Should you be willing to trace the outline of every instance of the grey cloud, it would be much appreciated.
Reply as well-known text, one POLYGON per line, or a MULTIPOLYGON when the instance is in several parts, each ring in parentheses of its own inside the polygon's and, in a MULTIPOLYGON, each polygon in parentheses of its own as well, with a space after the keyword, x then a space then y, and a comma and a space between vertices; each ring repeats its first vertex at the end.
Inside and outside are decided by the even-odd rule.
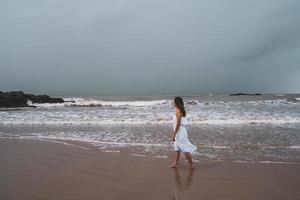
POLYGON ((16 89, 53 94, 80 95, 151 94, 194 94, 210 92, 224 93, 241 91, 270 92, 300 92, 299 67, 299 14, 300 4, 295 0, 261 0, 233 0, 229 1, 217 0, 188 1, 174 0, 147 1, 135 0, 70 1, 64 0, 27 1, 13 0, 0 0, 0 90, 9 90, 16 89))
POLYGON ((268 56, 273 53, 277 51, 284 51, 287 49, 299 46, 300 38, 300 21, 297 19, 300 19, 300 13, 298 12, 300 7, 300 2, 295 2, 276 12, 275 15, 270 16, 268 21, 269 21, 265 28, 267 29, 266 33, 261 36, 261 39, 258 38, 258 42, 255 42, 249 49, 245 48, 240 55, 237 55, 241 61, 247 61, 256 60, 268 56))

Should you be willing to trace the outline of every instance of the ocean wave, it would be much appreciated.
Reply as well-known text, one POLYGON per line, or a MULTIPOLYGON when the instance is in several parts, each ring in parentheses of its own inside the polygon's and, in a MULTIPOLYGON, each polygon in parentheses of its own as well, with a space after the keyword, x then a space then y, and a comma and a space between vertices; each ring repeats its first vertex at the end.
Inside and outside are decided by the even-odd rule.
POLYGON ((168 100, 159 100, 139 101, 108 101, 99 99, 91 98, 64 98, 65 103, 42 103, 44 104, 28 102, 28 105, 39 107, 77 107, 75 106, 82 107, 103 107, 101 106, 110 107, 122 107, 126 106, 133 107, 145 107, 157 105, 166 104, 168 103, 168 100))
MULTIPOLYGON (((134 119, 126 119, 120 120, 114 119, 104 120, 98 119, 100 120, 84 120, 80 119, 74 120, 70 120, 58 119, 60 120, 48 119, 42 120, 38 118, 34 119, 21 119, 23 120, 18 119, 4 120, 0 122, 0 125, 142 125, 153 124, 151 125, 160 124, 171 124, 174 122, 171 120, 161 120, 157 121, 154 119, 142 119, 142 118, 138 120, 134 119)), ((197 119, 189 120, 190 125, 204 124, 213 125, 228 125, 251 124, 295 124, 300 123, 300 117, 296 117, 292 118, 292 117, 273 118, 269 117, 264 119, 244 119, 240 118, 216 119, 206 119, 208 120, 197 119)))
MULTIPOLYGON (((103 100, 95 98, 87 98, 72 97, 68 98, 64 98, 65 103, 42 103, 44 104, 37 103, 33 103, 28 100, 28 105, 33 106, 46 108, 57 107, 114 107, 149 107, 165 105, 167 106, 171 106, 172 100, 165 99, 161 100, 155 100, 133 101, 111 101, 103 100)), ((284 98, 286 99, 266 100, 259 100, 237 101, 212 101, 192 100, 186 100, 184 101, 187 106, 212 107, 215 106, 230 106, 247 105, 251 105, 255 106, 260 105, 283 105, 299 103, 300 102, 300 98, 284 98)))
POLYGON ((204 107, 209 106, 229 106, 248 105, 256 106, 261 105, 282 105, 298 103, 300 102, 299 98, 290 98, 288 99, 267 100, 258 100, 252 101, 254 100, 248 101, 195 101, 197 100, 189 101, 184 102, 188 105, 192 105, 204 107))
MULTIPOLYGON (((73 125, 134 125, 157 124, 169 124, 173 123, 172 119, 174 115, 174 107, 171 105, 172 101, 164 99, 163 100, 131 101, 110 101, 93 98, 79 98, 64 98, 67 102, 60 104, 31 104, 37 106, 37 108, 29 108, 18 110, 2 110, 0 113, 0 125, 10 124, 31 125, 47 124, 52 125, 64 125, 68 124, 73 125), (99 108, 90 108, 92 107, 101 107, 99 108)), ((300 105, 297 98, 285 98, 287 99, 250 101, 203 101, 191 99, 185 100, 186 104, 187 118, 190 124, 217 124, 215 125, 232 124, 300 124, 300 105)))

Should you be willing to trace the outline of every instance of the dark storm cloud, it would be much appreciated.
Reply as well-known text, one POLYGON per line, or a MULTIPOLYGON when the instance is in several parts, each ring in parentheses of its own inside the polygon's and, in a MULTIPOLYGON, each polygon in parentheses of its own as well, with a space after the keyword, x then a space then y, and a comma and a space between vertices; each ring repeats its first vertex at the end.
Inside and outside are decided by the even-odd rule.
POLYGON ((299 42, 300 32, 300 3, 295 0, 255 0, 251 1, 241 0, 224 1, 220 0, 185 1, 173 0, 148 1, 134 0, 107 0, 97 1, 93 0, 79 1, 54 0, 34 1, 0 0, 0 90, 9 90, 16 89, 53 94, 86 95, 137 94, 195 94, 207 92, 215 92, 222 93, 242 91, 255 92, 300 92, 300 71, 299 67, 300 46, 299 42))
POLYGON ((247 61, 256 60, 269 55, 277 51, 283 51, 289 49, 293 47, 299 47, 300 31, 299 20, 300 16, 300 12, 298 12, 300 7, 300 2, 296 2, 291 4, 276 12, 276 15, 272 16, 269 20, 269 24, 267 24, 268 33, 265 38, 261 41, 254 43, 249 49, 245 48, 243 52, 239 55, 241 60, 247 61))

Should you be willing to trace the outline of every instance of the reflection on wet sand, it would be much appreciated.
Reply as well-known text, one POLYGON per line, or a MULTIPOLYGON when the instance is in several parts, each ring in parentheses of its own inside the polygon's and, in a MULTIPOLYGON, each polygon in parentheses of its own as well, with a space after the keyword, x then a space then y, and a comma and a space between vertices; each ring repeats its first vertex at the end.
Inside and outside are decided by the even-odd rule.
POLYGON ((188 170, 188 172, 187 177, 186 175, 182 181, 179 171, 179 169, 178 168, 174 168, 174 174, 175 184, 174 191, 173 200, 178 200, 179 198, 179 193, 190 188, 194 171, 192 168, 192 170, 188 170))

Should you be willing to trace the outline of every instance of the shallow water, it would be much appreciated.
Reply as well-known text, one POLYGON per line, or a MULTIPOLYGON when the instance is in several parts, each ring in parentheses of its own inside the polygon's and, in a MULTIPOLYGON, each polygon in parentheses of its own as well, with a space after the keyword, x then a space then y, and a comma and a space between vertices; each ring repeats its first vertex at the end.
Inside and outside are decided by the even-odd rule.
MULTIPOLYGON (((300 125, 285 126, 271 125, 190 125, 188 130, 190 139, 198 148, 194 155, 196 160, 217 161, 225 160, 240 161, 271 161, 300 162, 300 125)), ((156 125, 151 124, 147 125, 105 125, 107 126, 81 125, 74 126, 66 125, 7 125, 1 126, 0 133, 0 138, 23 139, 47 139, 58 141, 63 141, 72 144, 72 141, 86 142, 102 150, 108 150, 113 152, 120 151, 125 151, 135 155, 146 156, 167 157, 172 152, 173 148, 171 138, 172 125, 156 125)))

